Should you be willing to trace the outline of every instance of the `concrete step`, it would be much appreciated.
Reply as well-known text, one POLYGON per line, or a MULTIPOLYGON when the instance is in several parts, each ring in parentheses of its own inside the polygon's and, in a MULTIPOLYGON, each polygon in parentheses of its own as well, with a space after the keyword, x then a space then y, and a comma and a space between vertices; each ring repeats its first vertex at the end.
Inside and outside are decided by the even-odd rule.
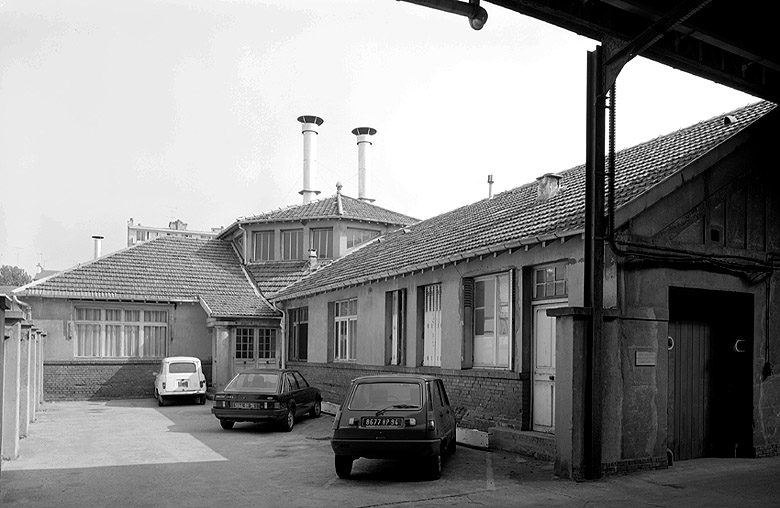
POLYGON ((555 456, 555 438, 554 434, 530 431, 522 431, 514 429, 502 427, 492 427, 488 429, 488 435, 489 445, 491 449, 497 449, 545 460, 554 460, 555 456))

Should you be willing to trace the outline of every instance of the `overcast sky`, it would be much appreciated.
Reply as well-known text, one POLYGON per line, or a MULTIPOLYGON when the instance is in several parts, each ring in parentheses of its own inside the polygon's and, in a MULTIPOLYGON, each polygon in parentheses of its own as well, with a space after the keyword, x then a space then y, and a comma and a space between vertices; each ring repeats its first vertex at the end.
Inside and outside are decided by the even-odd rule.
MULTIPOLYGON (((34 276, 38 265, 59 271, 93 258, 93 235, 104 235, 103 254, 125 248, 127 219, 155 227, 180 218, 194 231, 229 225, 238 218, 301 202, 303 141, 298 115, 318 115, 325 120, 318 137, 318 189, 323 197, 334 194, 338 180, 347 196, 357 197, 357 147, 351 130, 359 125, 377 128, 370 154, 375 204, 422 220, 488 196, 487 174, 494 175, 494 193, 522 185, 547 172, 563 171, 584 162, 586 55, 597 42, 484 2, 490 19, 481 31, 473 31, 465 18, 395 0, 50 0, 0 0, 0 264, 18 265, 34 276)), ((618 78, 617 147, 627 147, 757 101, 752 97, 640 58, 629 63, 618 78)))

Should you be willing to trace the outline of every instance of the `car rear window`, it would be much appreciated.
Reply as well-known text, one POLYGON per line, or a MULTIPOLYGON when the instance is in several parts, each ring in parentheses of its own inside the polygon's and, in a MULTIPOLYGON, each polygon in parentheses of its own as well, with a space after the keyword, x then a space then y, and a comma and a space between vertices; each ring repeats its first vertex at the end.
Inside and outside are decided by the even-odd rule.
POLYGON ((272 373, 240 373, 226 386, 225 390, 250 391, 275 391, 278 381, 278 374, 272 373))
POLYGON ((421 389, 420 384, 416 383, 402 382, 380 382, 376 383, 362 383, 357 385, 348 406, 352 410, 378 410, 387 408, 396 405, 401 405, 412 406, 416 408, 421 407, 421 389))
POLYGON ((196 372, 196 364, 189 362, 178 362, 169 364, 169 373, 173 374, 182 373, 192 373, 196 372))

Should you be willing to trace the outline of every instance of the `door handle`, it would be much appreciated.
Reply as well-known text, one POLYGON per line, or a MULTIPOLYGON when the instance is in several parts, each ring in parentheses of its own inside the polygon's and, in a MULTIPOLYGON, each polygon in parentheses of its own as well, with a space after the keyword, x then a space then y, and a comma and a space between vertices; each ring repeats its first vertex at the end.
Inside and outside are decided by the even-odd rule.
POLYGON ((550 375, 549 378, 549 380, 553 381, 555 380, 555 376, 554 375, 550 375))

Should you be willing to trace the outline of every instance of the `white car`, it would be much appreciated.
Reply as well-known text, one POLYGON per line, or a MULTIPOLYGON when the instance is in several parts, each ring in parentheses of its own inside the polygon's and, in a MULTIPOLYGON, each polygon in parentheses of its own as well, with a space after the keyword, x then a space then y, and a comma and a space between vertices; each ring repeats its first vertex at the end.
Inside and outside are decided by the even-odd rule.
POLYGON ((155 372, 154 395, 160 406, 164 406, 167 399, 175 397, 191 397, 199 404, 205 404, 206 398, 206 379, 202 371, 200 359, 195 357, 178 356, 174 357, 167 357, 162 360, 159 372, 155 372))

